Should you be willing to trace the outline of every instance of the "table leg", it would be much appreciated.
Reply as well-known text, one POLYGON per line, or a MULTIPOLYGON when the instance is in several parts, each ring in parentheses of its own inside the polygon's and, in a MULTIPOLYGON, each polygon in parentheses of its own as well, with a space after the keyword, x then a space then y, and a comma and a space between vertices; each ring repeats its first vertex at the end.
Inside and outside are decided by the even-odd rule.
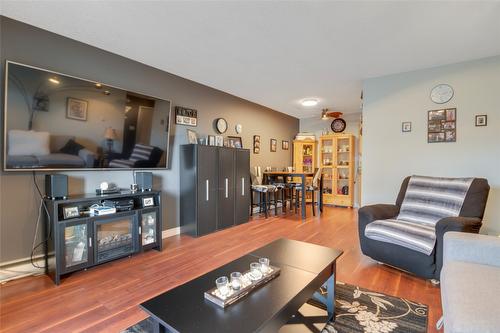
POLYGON ((302 200, 301 206, 302 212, 301 211, 302 219, 304 219, 306 218, 306 190, 305 192, 306 184, 306 180, 305 175, 302 174, 301 176, 302 182, 302 186, 301 190, 302 200))
POLYGON ((165 333, 170 332, 169 330, 162 325, 161 324, 161 323, 155 320, 153 324, 153 333, 165 333))
POLYGON ((313 299, 325 305, 327 310, 327 313, 329 321, 335 321, 335 297, 336 275, 336 266, 337 265, 333 264, 332 269, 332 275, 328 279, 323 285, 324 288, 325 286, 327 291, 325 295, 318 291, 313 294, 313 299))

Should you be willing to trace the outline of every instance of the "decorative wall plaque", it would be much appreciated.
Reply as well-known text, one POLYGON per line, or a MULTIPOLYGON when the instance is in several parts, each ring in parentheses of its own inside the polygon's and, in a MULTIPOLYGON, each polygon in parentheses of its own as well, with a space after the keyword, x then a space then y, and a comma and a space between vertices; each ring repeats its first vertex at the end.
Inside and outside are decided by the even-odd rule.
POLYGON ((196 127, 197 125, 197 110, 186 108, 180 106, 176 106, 175 109, 176 120, 176 124, 190 126, 196 127))

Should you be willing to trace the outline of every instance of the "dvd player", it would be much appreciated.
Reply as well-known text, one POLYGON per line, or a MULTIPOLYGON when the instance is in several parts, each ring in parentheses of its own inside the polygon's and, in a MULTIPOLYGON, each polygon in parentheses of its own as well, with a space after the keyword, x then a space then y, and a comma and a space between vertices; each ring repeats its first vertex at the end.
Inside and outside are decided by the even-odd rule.
POLYGON ((124 211, 129 211, 133 209, 134 207, 134 200, 131 198, 119 198, 115 199, 111 199, 105 200, 101 203, 105 206, 115 208, 117 212, 124 211))

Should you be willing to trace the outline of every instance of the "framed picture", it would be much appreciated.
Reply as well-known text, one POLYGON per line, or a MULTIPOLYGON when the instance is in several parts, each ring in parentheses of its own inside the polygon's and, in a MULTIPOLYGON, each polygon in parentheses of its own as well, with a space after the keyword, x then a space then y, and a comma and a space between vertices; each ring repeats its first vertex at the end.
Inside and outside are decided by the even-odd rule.
POLYGON ((186 129, 187 137, 189 145, 190 144, 197 144, 198 142, 197 133, 195 131, 188 129, 186 129))
POLYGON ((260 136, 258 135, 254 135, 253 140, 253 150, 254 154, 259 154, 260 152, 260 144, 261 144, 260 140, 260 136))
POLYGON ((449 142, 456 142, 456 108, 446 109, 434 110, 428 111, 428 143, 449 142))
POLYGON ((208 135, 207 144, 211 146, 215 146, 215 136, 213 135, 208 135))
POLYGON ((218 146, 223 147, 224 145, 224 140, 223 136, 219 135, 218 135, 216 136, 215 137, 215 146, 218 146))
POLYGON ((234 148, 242 148, 242 138, 240 137, 233 136, 229 136, 227 137, 228 141, 228 146, 234 148))
POLYGON ((64 219, 66 219, 78 217, 80 216, 78 206, 72 206, 70 207, 64 207, 63 210, 63 215, 64 219))
POLYGON ((476 115, 475 118, 475 125, 476 127, 483 126, 487 126, 487 115, 476 115))
POLYGON ((402 122, 402 132, 411 132, 411 127, 412 123, 410 122, 402 122))
POLYGON ((154 206, 154 199, 151 195, 151 197, 142 197, 141 200, 142 207, 149 207, 154 206))
POLYGON ((272 152, 276 152, 277 150, 277 140, 275 139, 270 139, 270 151, 272 152))
POLYGON ((283 140, 282 141, 282 150, 289 150, 289 141, 283 140))
POLYGON ((67 106, 66 117, 70 119, 73 119, 82 121, 86 121, 87 119, 88 103, 87 101, 69 97, 67 99, 67 106))

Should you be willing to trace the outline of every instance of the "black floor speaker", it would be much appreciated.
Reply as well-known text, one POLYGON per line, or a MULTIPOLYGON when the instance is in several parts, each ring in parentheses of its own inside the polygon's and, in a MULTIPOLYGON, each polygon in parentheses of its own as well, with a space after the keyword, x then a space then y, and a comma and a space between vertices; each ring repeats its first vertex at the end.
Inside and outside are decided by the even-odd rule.
POLYGON ((46 196, 50 199, 66 199, 68 195, 68 175, 55 174, 53 175, 45 175, 45 192, 46 196))
POLYGON ((136 179, 136 183, 139 191, 150 191, 152 190, 153 182, 153 176, 152 172, 137 172, 135 173, 136 179))

